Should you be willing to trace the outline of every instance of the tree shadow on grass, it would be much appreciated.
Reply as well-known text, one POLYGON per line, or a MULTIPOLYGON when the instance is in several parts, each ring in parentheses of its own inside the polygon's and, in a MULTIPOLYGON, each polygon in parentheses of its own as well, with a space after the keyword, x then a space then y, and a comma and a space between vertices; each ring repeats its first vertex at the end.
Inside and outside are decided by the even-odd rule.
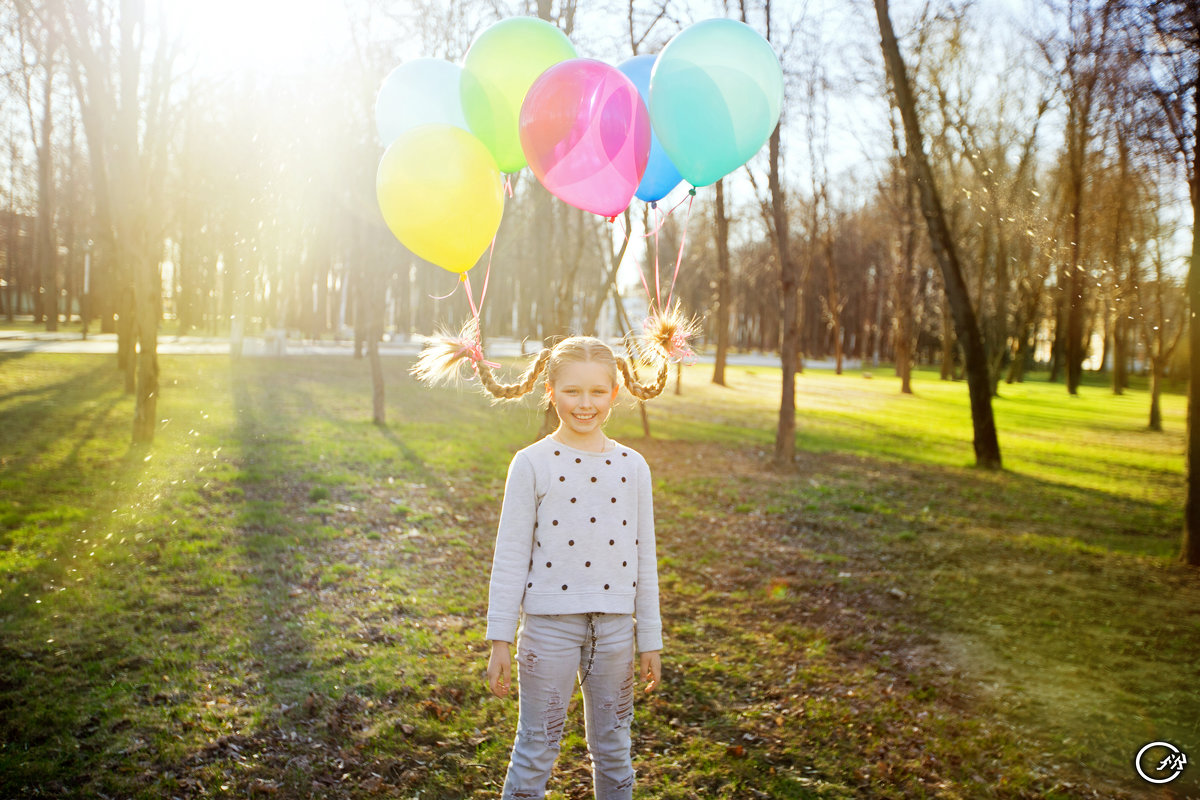
POLYGON ((0 487, 4 492, 0 504, 0 549, 38 547, 38 560, 4 571, 7 582, 0 608, 14 614, 32 601, 33 589, 45 583, 59 583, 71 551, 76 547, 75 529, 66 530, 71 519, 87 517, 85 510, 97 504, 92 484, 94 471, 101 470, 119 483, 143 469, 144 465, 127 451, 124 455, 103 451, 81 463, 81 453, 110 422, 112 412, 125 399, 118 380, 107 366, 97 366, 60 381, 19 394, 29 398, 24 403, 4 409, 4 424, 0 426, 0 451, 8 454, 0 463, 0 487), (33 543, 13 542, 16 531, 29 525, 37 525, 37 534, 33 543), (60 457, 54 446, 64 440, 71 444, 60 457), (80 409, 68 415, 53 412, 57 407, 80 409))
MULTIPOLYGON (((1192 723, 1200 711, 1193 688, 1200 675, 1190 655, 1200 644, 1193 620, 1200 594, 1193 570, 1147 554, 1146 542, 1123 536, 1134 508, 1162 527, 1164 509, 1120 496, 1011 473, 893 462, 848 453, 800 453, 798 475, 772 474, 746 450, 714 454, 704 445, 675 442, 657 445, 664 461, 721 459, 726 468, 716 493, 708 475, 675 477, 682 489, 667 495, 669 509, 712 507, 706 548, 721 548, 707 559, 725 577, 715 582, 706 571, 697 574, 712 588, 714 608, 736 606, 721 588, 723 581, 749 598, 772 635, 782 622, 820 627, 843 663, 865 665, 873 672, 903 676, 911 693, 932 715, 944 699, 962 719, 1016 720, 1021 735, 1047 757, 1078 768, 1086 780, 1137 793, 1129 762, 1140 745, 1159 737, 1197 747, 1192 723), (1033 508, 1049 512, 1034 520, 1033 508)), ((684 526, 664 519, 661 553, 694 548, 684 526)))

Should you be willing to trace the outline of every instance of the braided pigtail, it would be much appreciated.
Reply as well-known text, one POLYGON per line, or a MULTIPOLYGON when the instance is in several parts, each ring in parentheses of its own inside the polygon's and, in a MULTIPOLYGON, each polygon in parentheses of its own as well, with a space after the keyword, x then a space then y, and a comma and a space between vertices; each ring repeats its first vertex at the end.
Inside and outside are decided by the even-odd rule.
POLYGON ((656 310, 643 322, 643 330, 640 338, 643 350, 660 353, 669 361, 687 364, 694 363, 695 355, 691 347, 691 341, 700 331, 700 322, 695 317, 687 318, 681 310, 680 304, 677 300, 673 307, 664 311, 656 310))
POLYGON ((426 338, 425 345, 416 361, 409 370, 418 380, 431 386, 455 382, 463 379, 461 367, 464 362, 476 362, 483 359, 475 320, 471 319, 466 322, 459 333, 454 334, 443 328, 434 336, 426 338))
POLYGON ((665 359, 662 360, 654 383, 647 385, 641 384, 634 375, 628 360, 622 357, 616 357, 616 363, 624 378, 625 385, 631 394, 641 400, 649 400, 659 395, 665 387, 669 370, 669 361, 665 359))
POLYGON ((483 386, 498 400, 518 399, 532 391, 538 377, 546 366, 551 356, 551 350, 547 348, 542 350, 535 361, 530 365, 517 383, 509 384, 501 384, 497 382, 487 362, 478 362, 476 366, 479 378, 483 386))
POLYGON ((549 359, 551 351, 545 348, 516 384, 501 384, 496 381, 491 368, 500 366, 484 359, 476 320, 472 319, 466 322, 458 334, 452 334, 444 330, 426 340, 425 346, 410 371, 417 379, 431 386, 446 383, 451 383, 465 379, 461 368, 464 363, 470 363, 484 388, 495 398, 501 400, 518 398, 530 392, 549 359))

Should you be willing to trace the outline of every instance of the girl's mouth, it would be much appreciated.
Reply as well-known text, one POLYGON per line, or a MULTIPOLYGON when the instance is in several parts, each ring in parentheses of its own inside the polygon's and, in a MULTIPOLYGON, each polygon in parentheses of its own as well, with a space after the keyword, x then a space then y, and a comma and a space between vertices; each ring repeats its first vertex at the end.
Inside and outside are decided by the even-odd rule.
POLYGON ((590 421, 596 417, 596 413, 594 411, 593 413, 584 415, 585 414, 572 414, 576 419, 582 422, 590 421))

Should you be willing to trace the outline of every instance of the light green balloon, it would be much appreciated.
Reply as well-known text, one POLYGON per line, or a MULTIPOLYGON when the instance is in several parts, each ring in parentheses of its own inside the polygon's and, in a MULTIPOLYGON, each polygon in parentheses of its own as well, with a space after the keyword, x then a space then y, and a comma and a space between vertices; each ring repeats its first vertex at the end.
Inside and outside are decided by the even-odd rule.
POLYGON ((499 22, 486 29, 474 42, 466 55, 461 89, 463 110, 472 132, 488 148, 502 172, 515 172, 527 164, 519 138, 519 115, 525 96, 533 82, 548 68, 559 62, 576 57, 575 49, 565 34, 551 23, 532 17, 514 17, 499 22))
POLYGON ((765 143, 778 122, 783 98, 783 78, 780 63, 770 44, 753 29, 743 23, 728 19, 710 19, 693 25, 680 32, 666 46, 656 61, 650 80, 649 108, 653 129, 668 157, 692 186, 707 186, 746 163, 765 143))

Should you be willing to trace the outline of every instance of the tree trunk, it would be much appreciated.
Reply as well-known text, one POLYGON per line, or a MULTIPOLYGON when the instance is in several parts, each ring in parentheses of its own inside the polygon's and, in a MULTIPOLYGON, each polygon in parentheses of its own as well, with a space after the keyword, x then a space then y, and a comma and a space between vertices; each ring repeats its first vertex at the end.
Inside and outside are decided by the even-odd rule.
POLYGON ((376 425, 386 425, 385 387, 381 360, 379 350, 379 342, 382 332, 379 323, 376 319, 371 326, 367 344, 368 355, 372 376, 373 394, 373 420, 376 425))
POLYGON ((796 423, 795 416, 795 381, 799 344, 798 295, 798 277, 795 263, 789 254, 789 240, 786 201, 779 174, 780 128, 778 124, 769 139, 769 158, 770 162, 769 181, 777 256, 780 266, 780 283, 782 298, 782 318, 780 322, 782 330, 781 354, 782 382, 781 400, 773 460, 777 466, 791 465, 794 460, 796 423))
POLYGON ((53 46, 49 45, 49 51, 45 55, 46 60, 42 116, 40 127, 40 141, 37 145, 38 169, 38 210, 36 222, 35 246, 36 291, 35 322, 44 322, 46 331, 57 331, 59 290, 57 276, 57 249, 54 232, 54 219, 55 213, 53 151, 51 144, 53 125, 53 74, 52 70, 53 46))
POLYGON ((161 315, 161 278, 157 262, 147 254, 142 247, 143 251, 138 258, 135 309, 136 340, 138 345, 136 381, 137 385, 132 438, 134 442, 147 443, 153 442, 157 421, 156 411, 158 392, 157 332, 159 319, 161 315))
POLYGON ((915 201, 912 183, 908 181, 905 194, 902 254, 897 284, 897 319, 895 329, 895 347, 896 371, 901 380, 901 394, 912 394, 911 377, 913 362, 915 303, 912 287, 916 248, 915 201))
POLYGON ((1064 350, 1064 319, 1063 310, 1066 293, 1064 286, 1066 279, 1065 269, 1060 266, 1058 273, 1058 290, 1054 298, 1054 328, 1051 349, 1050 365, 1048 382, 1058 382, 1062 367, 1064 350))
POLYGON ((1001 469, 1001 457, 991 404, 987 358, 978 324, 963 277, 955 245, 948 227, 925 152, 914 100, 896 38, 888 14, 888 0, 875 0, 885 60, 888 65, 906 133, 910 178, 917 183, 921 205, 929 230, 931 247, 945 278, 946 292, 964 353, 974 430, 974 446, 977 466, 992 469, 1001 469))
POLYGON ((1005 356, 1009 353, 1008 338, 1008 296, 1009 292, 1008 247, 1003 224, 997 220, 996 290, 994 316, 992 321, 991 354, 989 373, 992 396, 998 396, 998 387, 1003 369, 1005 356))
POLYGON ((135 289, 128 285, 120 290, 117 312, 117 347, 118 369, 124 373, 126 394, 133 394, 136 390, 136 306, 135 289))
POLYGON ((1126 327, 1124 318, 1127 313, 1124 307, 1119 307, 1113 325, 1113 363, 1112 386, 1114 395, 1123 395, 1124 389, 1128 386, 1126 344, 1126 327))
POLYGON ((1158 432, 1163 430, 1160 398, 1163 367, 1160 357, 1152 357, 1151 362, 1150 389, 1150 400, 1149 429, 1158 432))
POLYGON ((841 320, 842 303, 834 259, 833 234, 833 227, 835 223, 831 220, 823 242, 825 253, 827 276, 828 303, 833 337, 835 360, 835 374, 839 375, 843 374, 844 345, 843 338, 843 328, 841 320))
POLYGON ((726 387, 725 370, 729 339, 729 325, 731 292, 728 241, 728 220, 725 214, 724 183, 723 179, 716 182, 715 204, 716 243, 718 266, 717 286, 716 343, 716 353, 712 383, 726 387))
POLYGON ((942 353, 940 375, 940 380, 947 381, 954 379, 954 357, 956 344, 953 327, 953 322, 948 299, 942 305, 942 353))
MULTIPOLYGON (((1200 421, 1197 417, 1196 383, 1200 377, 1200 326, 1193 318, 1188 326, 1189 368, 1186 450, 1187 477, 1183 532, 1180 557, 1186 564, 1200 567, 1200 421)), ((1200 217, 1200 167, 1197 161, 1200 156, 1200 114, 1193 114, 1192 151, 1190 182, 1190 195, 1193 212, 1193 242, 1187 277, 1188 306, 1193 312, 1200 307, 1200 242, 1196 235, 1196 222, 1200 217)), ((1193 104, 1200 97, 1200 75, 1197 75, 1192 91, 1193 104)))

